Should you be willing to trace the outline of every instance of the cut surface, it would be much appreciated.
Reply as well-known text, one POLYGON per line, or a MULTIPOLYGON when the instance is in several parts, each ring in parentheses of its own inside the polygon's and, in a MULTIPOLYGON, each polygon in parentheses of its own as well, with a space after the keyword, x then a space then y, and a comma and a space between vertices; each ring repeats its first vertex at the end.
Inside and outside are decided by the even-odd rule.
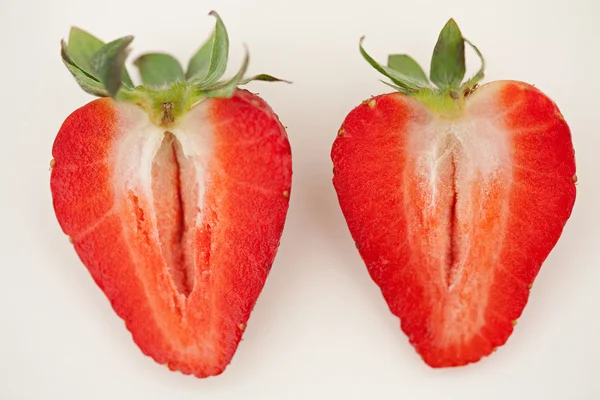
POLYGON ((180 142, 171 132, 167 131, 155 156, 152 165, 152 190, 153 204, 157 220, 158 240, 160 244, 162 257, 168 267, 173 281, 178 291, 186 296, 192 292, 195 280, 194 274, 195 270, 196 250, 194 244, 194 236, 196 228, 196 220, 201 217, 199 199, 203 197, 203 193, 198 193, 198 182, 203 182, 205 177, 202 170, 197 170, 193 161, 185 156, 180 142))
POLYGON ((52 148, 55 161, 51 182, 55 210, 61 227, 73 240, 76 251, 127 326, 142 351, 172 369, 202 377, 221 373, 234 355, 251 310, 262 288, 276 253, 286 216, 291 179, 291 154, 285 131, 267 104, 247 91, 239 91, 230 99, 214 99, 201 102, 167 131, 153 125, 141 108, 107 99, 96 100, 76 111, 65 121, 52 148))
POLYGON ((347 118, 333 148, 334 184, 351 233, 372 277, 379 286, 393 313, 400 317, 402 328, 426 362, 433 367, 461 365, 478 360, 506 341, 527 301, 529 289, 542 263, 556 243, 571 212, 575 197, 574 183, 575 165, 569 129, 553 102, 533 87, 520 82, 502 81, 482 86, 469 97, 463 114, 455 118, 439 118, 421 103, 401 94, 384 95, 358 107, 347 118))

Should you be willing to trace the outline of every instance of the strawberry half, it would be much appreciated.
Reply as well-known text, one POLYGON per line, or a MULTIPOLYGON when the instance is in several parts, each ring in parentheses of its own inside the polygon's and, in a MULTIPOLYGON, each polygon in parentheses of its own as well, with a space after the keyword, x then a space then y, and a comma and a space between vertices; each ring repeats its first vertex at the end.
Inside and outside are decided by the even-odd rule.
POLYGON ((142 352, 172 369, 202 377, 220 374, 230 362, 240 341, 251 311, 264 284, 275 256, 286 217, 291 186, 291 153, 285 130, 270 107, 256 95, 236 87, 252 80, 277 81, 267 74, 243 79, 249 61, 247 53, 242 69, 230 81, 219 81, 227 65, 228 43, 227 32, 219 16, 213 12, 217 20, 215 32, 191 60, 186 73, 174 58, 165 54, 148 54, 136 59, 144 84, 134 87, 124 67, 130 36, 105 44, 87 33, 75 28, 71 32, 68 45, 63 42, 62 53, 64 62, 84 90, 100 97, 72 113, 63 124, 54 142, 51 181, 54 208, 61 227, 71 239, 77 253, 130 331, 142 352))
POLYGON ((353 110, 346 118, 333 145, 334 185, 351 234, 372 278, 379 287, 392 313, 400 318, 402 329, 425 362, 432 367, 458 366, 478 361, 506 342, 526 304, 531 286, 543 262, 559 238, 575 202, 575 160, 569 127, 553 101, 533 86, 518 81, 498 81, 477 87, 483 76, 483 59, 479 50, 464 38, 454 20, 450 20, 442 30, 433 54, 429 79, 413 59, 405 55, 390 55, 387 66, 379 64, 364 51, 361 38, 360 51, 370 64, 390 79, 397 92, 371 98, 353 110), (481 71, 462 84, 465 73, 465 42, 473 47, 482 60, 481 71))

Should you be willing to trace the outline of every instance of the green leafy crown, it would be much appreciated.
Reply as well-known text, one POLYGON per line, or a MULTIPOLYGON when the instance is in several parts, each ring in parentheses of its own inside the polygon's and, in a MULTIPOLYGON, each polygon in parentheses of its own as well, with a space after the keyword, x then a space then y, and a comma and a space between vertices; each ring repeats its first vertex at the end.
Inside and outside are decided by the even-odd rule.
POLYGON ((61 41, 61 55, 64 63, 83 90, 90 94, 101 97, 110 96, 118 100, 133 102, 156 116, 162 124, 173 122, 174 118, 188 110, 194 104, 203 99, 213 97, 230 98, 238 86, 254 81, 285 81, 266 74, 244 77, 249 64, 249 56, 247 48, 241 68, 233 77, 227 80, 221 80, 226 69, 229 49, 229 38, 224 24, 217 12, 213 11, 209 13, 216 18, 215 28, 208 40, 204 43, 189 61, 186 72, 174 57, 165 53, 148 53, 137 58, 133 64, 138 68, 143 84, 135 86, 125 66, 125 62, 133 36, 127 36, 105 43, 92 35, 76 27, 71 28, 68 43, 61 41), (169 113, 164 112, 168 107, 169 113))
POLYGON ((412 58, 405 54, 395 54, 389 55, 387 65, 382 65, 377 62, 364 50, 363 45, 364 36, 360 39, 359 48, 361 54, 371 66, 391 80, 391 82, 382 82, 407 95, 423 98, 442 97, 448 97, 454 100, 458 100, 471 92, 484 77, 485 61, 479 49, 464 37, 455 21, 451 18, 445 25, 440 33, 432 55, 429 78, 418 63, 412 58), (465 43, 473 48, 481 61, 481 67, 473 77, 463 81, 466 72, 465 57, 465 43))

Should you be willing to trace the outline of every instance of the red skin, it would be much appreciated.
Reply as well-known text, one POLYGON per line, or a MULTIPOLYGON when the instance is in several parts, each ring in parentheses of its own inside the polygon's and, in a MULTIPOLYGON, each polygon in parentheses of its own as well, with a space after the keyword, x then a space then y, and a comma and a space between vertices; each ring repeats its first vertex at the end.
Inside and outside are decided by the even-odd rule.
MULTIPOLYGON (((277 250, 287 211, 291 182, 291 152, 285 131, 268 105, 258 97, 246 91, 237 91, 231 99, 211 99, 203 101, 213 133, 213 150, 207 163, 210 176, 205 194, 203 220, 191 234, 189 253, 195 256, 195 288, 186 300, 177 293, 156 239, 157 226, 148 216, 153 207, 160 208, 157 219, 169 212, 169 204, 162 205, 160 199, 154 203, 133 193, 115 193, 110 149, 115 140, 129 132, 117 132, 117 104, 109 97, 92 101, 69 116, 58 133, 53 149, 55 164, 52 172, 51 186, 57 218, 64 232, 73 239, 75 250, 132 334, 134 340, 144 353, 173 370, 202 377, 220 374, 230 362, 240 341, 251 311, 265 282, 277 250)), ((161 220, 163 225, 177 223, 161 220)))
MULTIPOLYGON (((433 115, 421 102, 398 93, 381 95, 359 106, 348 115, 333 146, 334 185, 351 234, 372 278, 381 289, 392 313, 401 319, 401 327, 425 362, 432 367, 458 366, 477 361, 505 343, 513 330, 514 322, 521 314, 527 302, 530 288, 542 264, 559 238, 575 201, 575 163, 570 131, 555 104, 535 87, 520 82, 500 81, 480 87, 466 100, 473 103, 491 93, 490 99, 473 108, 473 113, 484 119, 498 118, 508 135, 512 175, 503 172, 496 180, 486 186, 476 177, 466 193, 458 194, 484 206, 481 211, 472 211, 469 218, 448 223, 447 218, 454 218, 449 203, 441 204, 433 217, 423 214, 425 194, 415 172, 417 155, 410 152, 408 126, 427 122, 433 115), (448 250, 438 243, 453 243, 452 253, 464 255, 467 266, 451 290, 439 273, 439 255, 448 250), (451 237, 435 238, 440 221, 451 229, 451 237), (472 247, 459 245, 467 229, 473 235, 472 247), (479 306, 484 311, 476 315, 479 306)), ((453 184, 440 185, 442 191, 454 191, 453 184)))

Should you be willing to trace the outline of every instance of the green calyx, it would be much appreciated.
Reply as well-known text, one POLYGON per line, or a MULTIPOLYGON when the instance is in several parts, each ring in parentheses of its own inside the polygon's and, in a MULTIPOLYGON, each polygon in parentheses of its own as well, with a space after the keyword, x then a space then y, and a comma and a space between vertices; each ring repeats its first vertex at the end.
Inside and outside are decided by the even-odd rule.
POLYGON ((287 82, 269 75, 261 74, 248 78, 244 77, 250 61, 247 49, 241 69, 229 80, 221 80, 227 66, 229 43, 227 31, 219 15, 213 11, 209 14, 216 18, 216 25, 213 33, 190 60, 186 72, 173 56, 163 53, 148 53, 137 58, 134 62, 140 73, 142 84, 135 86, 125 66, 125 61, 129 52, 128 46, 134 40, 131 35, 106 43, 79 28, 73 27, 70 32, 68 43, 61 41, 61 55, 64 63, 83 90, 90 94, 101 97, 112 97, 117 100, 133 103, 145 109, 156 124, 163 126, 171 125, 182 115, 198 102, 210 97, 230 98, 238 86, 247 84, 252 81, 287 82))
POLYGON ((431 109, 443 115, 452 116, 462 109, 465 99, 477 86, 484 76, 485 61, 479 49, 469 41, 463 37, 455 21, 451 18, 441 31, 434 49, 431 61, 429 78, 415 60, 409 56, 404 54, 389 55, 387 65, 381 65, 370 56, 364 49, 362 45, 364 37, 360 38, 359 49, 362 55, 371 66, 391 80, 391 82, 381 81, 402 93, 416 98, 428 105, 431 109), (481 66, 478 72, 471 78, 464 80, 466 71, 465 58, 465 44, 471 46, 481 60, 481 66))

